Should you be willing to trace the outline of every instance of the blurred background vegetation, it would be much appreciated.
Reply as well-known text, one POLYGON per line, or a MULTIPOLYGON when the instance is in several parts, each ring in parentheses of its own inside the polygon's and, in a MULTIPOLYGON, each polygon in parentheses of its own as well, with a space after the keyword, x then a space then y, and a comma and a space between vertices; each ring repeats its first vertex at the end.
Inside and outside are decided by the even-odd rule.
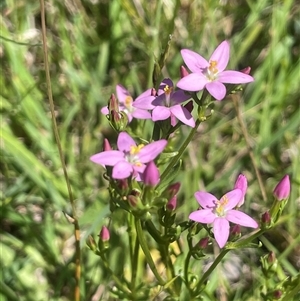
MULTIPOLYGON (((216 104, 214 117, 200 127, 196 138, 185 154, 184 169, 177 179, 182 182, 177 217, 180 222, 186 220, 189 213, 196 208, 193 192, 202 188, 220 195, 232 187, 238 173, 243 172, 248 178, 249 186, 245 207, 247 212, 257 219, 271 205, 273 188, 284 174, 289 174, 292 180, 291 197, 278 228, 262 238, 264 247, 257 251, 239 256, 243 266, 251 267, 248 278, 229 279, 225 274, 220 284, 220 274, 212 277, 205 300, 219 300, 213 293, 221 284, 229 300, 259 300, 260 266, 258 254, 263 255, 273 249, 288 275, 295 275, 300 266, 299 228, 300 224, 299 201, 300 173, 299 103, 300 95, 300 6, 298 1, 186 0, 73 0, 57 1, 51 0, 45 2, 49 57, 56 114, 65 157, 77 208, 82 235, 83 270, 81 288, 82 300, 108 300, 108 288, 113 284, 103 271, 99 259, 85 247, 85 239, 89 233, 97 235, 102 225, 106 224, 109 211, 106 184, 102 177, 103 170, 89 161, 91 154, 101 151, 103 136, 113 141, 115 136, 106 119, 100 112, 119 82, 136 95, 151 87, 154 60, 164 48, 171 33, 172 40, 163 75, 177 81, 180 77, 179 69, 183 62, 179 52, 183 48, 192 49, 207 58, 221 41, 228 39, 231 45, 230 69, 241 69, 250 65, 255 82, 247 86, 241 97, 239 107, 251 142, 256 164, 262 176, 268 200, 263 199, 233 103, 229 98, 216 104)), ((72 213, 53 132, 46 90, 41 34, 40 1, 26 0, 1 0, 1 34, 0 39, 1 73, 1 172, 1 236, 0 249, 1 263, 0 300, 72 300, 74 287, 74 247, 73 228, 66 220, 62 212, 72 213)), ((125 272, 119 269, 127 257, 122 253, 127 242, 122 236, 125 229, 121 217, 110 226, 112 250, 111 255, 112 269, 121 275, 125 272)), ((182 133, 189 133, 185 126, 182 133)), ((195 261, 194 269, 200 268, 195 261)))

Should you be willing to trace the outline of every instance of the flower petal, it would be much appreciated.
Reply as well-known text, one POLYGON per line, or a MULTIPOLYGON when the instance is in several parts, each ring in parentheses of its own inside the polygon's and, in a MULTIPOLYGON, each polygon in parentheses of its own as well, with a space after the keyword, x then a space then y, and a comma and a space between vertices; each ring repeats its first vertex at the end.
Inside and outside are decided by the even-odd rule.
POLYGON ((163 151, 167 144, 167 140, 162 139, 151 143, 142 148, 139 153, 139 159, 141 163, 147 163, 153 160, 163 151))
POLYGON ((196 199, 202 208, 207 209, 211 209, 215 208, 218 201, 218 199, 213 195, 209 193, 201 191, 197 191, 194 195, 196 199))
POLYGON ((95 163, 98 164, 102 165, 113 166, 119 162, 122 161, 124 161, 124 153, 120 151, 114 150, 110 150, 112 151, 106 151, 99 153, 96 154, 90 157, 90 160, 95 163))
POLYGON ((115 179, 123 179, 127 178, 133 173, 133 169, 132 165, 128 162, 124 160, 117 163, 113 168, 112 173, 112 177, 115 179))
POLYGON ((171 95, 171 103, 175 105, 175 104, 179 104, 191 98, 191 96, 183 91, 184 90, 178 90, 174 92, 171 95))
POLYGON ((225 40, 217 47, 210 58, 210 62, 212 61, 216 61, 217 63, 217 68, 219 72, 222 72, 227 67, 229 59, 230 47, 228 41, 225 40))
POLYGON ((136 145, 135 141, 131 138, 131 136, 125 132, 121 132, 118 137, 117 144, 119 150, 125 152, 129 152, 131 148, 131 146, 136 146, 136 145))
POLYGON ((208 82, 207 78, 201 73, 191 73, 178 81, 177 86, 178 87, 181 89, 188 91, 198 91, 203 90, 205 86, 208 82))
POLYGON ((131 98, 131 96, 127 89, 125 89, 122 85, 118 84, 116 87, 116 91, 117 97, 120 103, 124 104, 125 101, 128 96, 131 98))
POLYGON ((152 103, 155 98, 154 96, 145 96, 143 97, 139 97, 134 101, 132 105, 136 108, 150 110, 154 108, 153 104, 152 103))
POLYGON ((151 119, 151 113, 146 110, 138 109, 137 108, 132 112, 132 116, 135 118, 140 119, 151 119))
POLYGON ((162 93, 153 100, 152 103, 153 106, 164 106, 164 105, 166 98, 166 94, 164 93, 162 93))
POLYGON ((153 97, 154 99, 154 96, 151 96, 152 89, 151 88, 147 90, 140 94, 135 100, 136 101, 142 98, 149 97, 153 97))
POLYGON ((251 76, 241 72, 237 71, 227 70, 228 71, 224 71, 218 74, 218 81, 223 82, 221 83, 237 84, 248 83, 254 81, 254 78, 251 76))
POLYGON ((202 72, 203 69, 209 66, 209 64, 207 60, 197 53, 188 49, 183 49, 182 51, 181 49, 181 54, 184 61, 188 68, 193 72, 202 72))
POLYGON ((242 226, 254 228, 258 228, 258 225, 256 221, 252 218, 246 214, 240 211, 236 210, 229 210, 226 215, 226 219, 231 222, 242 226))
POLYGON ((195 122, 190 112, 184 107, 180 105, 176 105, 170 108, 171 113, 177 117, 181 122, 189 126, 194 127, 195 127, 195 122))
POLYGON ((101 111, 102 114, 107 115, 109 114, 108 106, 106 106, 102 108, 101 111))
POLYGON ((228 240, 230 227, 229 224, 229 222, 224 218, 216 218, 213 224, 213 230, 215 238, 215 239, 220 248, 223 248, 228 240))
POLYGON ((224 98, 226 94, 226 90, 225 85, 218 81, 212 81, 214 82, 210 82, 205 86, 208 91, 216 100, 220 100, 224 99, 224 98))
POLYGON ((234 189, 234 190, 227 192, 220 200, 221 203, 224 204, 224 208, 227 210, 229 210, 233 208, 238 204, 241 199, 242 195, 242 191, 239 189, 234 189))
POLYGON ((215 214, 209 209, 202 209, 193 212, 189 215, 189 219, 190 219, 197 222, 202 223, 208 224, 213 223, 216 218, 215 214))
POLYGON ((170 117, 170 109, 166 107, 162 106, 157 106, 153 109, 152 114, 152 119, 153 121, 164 120, 170 117))

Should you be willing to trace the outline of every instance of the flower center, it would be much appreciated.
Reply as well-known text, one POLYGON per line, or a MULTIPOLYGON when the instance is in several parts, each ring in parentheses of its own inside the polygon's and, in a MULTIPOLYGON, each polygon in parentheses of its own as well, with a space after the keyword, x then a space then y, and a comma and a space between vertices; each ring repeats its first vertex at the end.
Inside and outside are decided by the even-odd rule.
POLYGON ((171 103, 170 102, 170 96, 173 91, 173 87, 171 87, 168 85, 167 84, 164 88, 165 96, 165 104, 168 108, 169 107, 171 103))
POLYGON ((218 62, 213 60, 209 62, 209 66, 206 71, 206 77, 211 81, 215 80, 217 78, 218 70, 217 66, 218 62))
POLYGON ((139 159, 139 155, 138 157, 140 150, 145 146, 142 144, 135 146, 134 145, 130 147, 130 152, 126 154, 126 160, 131 163, 137 166, 142 166, 142 164, 139 159))
POLYGON ((220 217, 224 217, 226 214, 226 208, 224 208, 229 201, 228 197, 225 194, 220 200, 216 202, 216 208, 214 210, 215 214, 219 216, 220 217))
POLYGON ((132 105, 133 100, 131 96, 128 96, 125 98, 124 105, 129 112, 131 112, 135 109, 134 108, 132 105))

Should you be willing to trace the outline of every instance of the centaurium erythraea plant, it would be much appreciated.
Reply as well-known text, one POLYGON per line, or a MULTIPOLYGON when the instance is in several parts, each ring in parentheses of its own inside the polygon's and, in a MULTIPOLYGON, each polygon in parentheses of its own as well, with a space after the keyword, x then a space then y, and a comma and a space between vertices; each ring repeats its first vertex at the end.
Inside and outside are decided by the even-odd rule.
POLYGON ((184 102, 190 98, 190 95, 186 94, 183 90, 176 90, 171 79, 167 78, 162 81, 157 92, 157 96, 154 100, 148 99, 141 99, 135 102, 136 107, 145 109, 152 110, 152 120, 154 121, 165 120, 169 118, 171 119, 171 125, 174 126, 177 124, 176 118, 180 120, 183 123, 191 127, 195 127, 195 122, 191 114, 182 104, 184 102))
POLYGON ((104 166, 113 166, 112 173, 112 178, 117 179, 124 179, 130 176, 137 177, 137 179, 140 179, 140 174, 144 172, 146 166, 145 164, 153 160, 163 151, 167 144, 167 141, 163 139, 144 145, 143 144, 137 145, 131 136, 125 132, 121 132, 118 137, 117 142, 118 150, 110 150, 101 152, 94 155, 90 157, 90 160, 95 163, 104 166))
POLYGON ((188 91, 200 91, 206 88, 209 93, 217 100, 222 100, 226 95, 226 88, 224 84, 239 84, 253 82, 253 77, 242 72, 224 69, 228 66, 230 50, 229 42, 225 40, 216 48, 208 61, 200 55, 192 50, 186 49, 181 50, 182 57, 185 63, 192 73, 185 76, 176 84, 178 88, 188 91))
POLYGON ((236 224, 247 227, 255 228, 259 227, 258 226, 257 222, 252 218, 246 214, 240 211, 234 209, 241 200, 243 194, 240 189, 235 189, 228 192, 222 196, 220 200, 213 195, 209 193, 201 191, 197 191, 194 196, 202 208, 198 210, 193 212, 189 216, 190 219, 197 222, 207 224, 212 224, 215 239, 220 248, 224 247, 228 240, 229 235, 230 231, 230 222, 236 224))
MULTIPOLYGON (((149 89, 144 92, 140 95, 134 100, 127 89, 125 89, 122 85, 118 84, 116 87, 116 92, 117 98, 119 102, 119 110, 125 112, 128 118, 128 121, 131 122, 133 118, 140 119, 151 119, 151 113, 147 110, 136 107, 136 102, 141 101, 139 100, 145 101, 149 100, 150 101, 154 99, 154 96, 151 95, 151 89, 149 89)), ((107 115, 109 114, 109 110, 107 106, 106 106, 101 109, 101 113, 107 115)))

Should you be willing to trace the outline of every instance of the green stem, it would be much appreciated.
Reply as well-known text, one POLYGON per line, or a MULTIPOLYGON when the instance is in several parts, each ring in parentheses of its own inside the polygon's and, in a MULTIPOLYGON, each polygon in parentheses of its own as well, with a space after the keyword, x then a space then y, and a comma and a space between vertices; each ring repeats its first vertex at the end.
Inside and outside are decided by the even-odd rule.
POLYGON ((110 268, 105 256, 102 251, 95 253, 100 256, 104 265, 104 266, 109 273, 113 279, 117 288, 125 293, 130 297, 131 293, 131 291, 125 286, 122 283, 119 279, 110 268))
POLYGON ((191 290, 189 285, 188 274, 188 270, 191 257, 191 251, 189 251, 185 260, 184 267, 184 275, 186 287, 188 288, 190 294, 191 296, 191 290))
POLYGON ((197 119, 195 126, 191 131, 187 138, 181 146, 179 150, 177 155, 172 158, 169 164, 164 171, 161 176, 160 181, 161 182, 164 180, 171 170, 177 163, 181 157, 183 153, 187 147, 194 136, 201 122, 201 120, 197 119))
POLYGON ((231 249, 223 249, 218 256, 214 261, 213 263, 209 268, 203 275, 199 281, 197 285, 197 288, 194 294, 196 296, 200 293, 201 289, 201 287, 203 284, 214 270, 215 270, 216 267, 230 250, 231 249))
POLYGON ((135 218, 135 225, 139 242, 144 253, 148 264, 153 273, 161 286, 165 286, 165 282, 161 277, 158 272, 156 268, 146 241, 142 228, 141 224, 141 220, 137 218, 135 218))
POLYGON ((269 229, 260 229, 260 230, 254 233, 245 239, 241 239, 235 242, 231 243, 228 247, 228 249, 236 249, 245 246, 256 238, 260 236, 269 229))

